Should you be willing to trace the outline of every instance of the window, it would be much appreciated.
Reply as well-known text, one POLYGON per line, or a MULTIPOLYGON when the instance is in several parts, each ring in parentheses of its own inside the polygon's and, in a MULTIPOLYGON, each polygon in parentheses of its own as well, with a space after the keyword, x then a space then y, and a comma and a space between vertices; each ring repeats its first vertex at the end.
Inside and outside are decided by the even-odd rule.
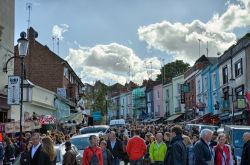
POLYGON ((227 66, 225 66, 222 71, 223 80, 223 84, 229 83, 228 82, 228 70, 227 66))
POLYGON ((205 77, 204 80, 204 91, 208 90, 207 89, 208 84, 207 77, 205 77))
POLYGON ((198 80, 198 95, 201 91, 200 80, 198 80))
POLYGON ((159 91, 157 89, 157 97, 159 100, 160 96, 159 91))
POLYGON ((69 77, 68 68, 64 67, 64 75, 68 80, 69 77))
POLYGON ((167 88, 166 93, 166 98, 169 98, 169 90, 167 88))
POLYGON ((181 92, 181 84, 178 83, 177 86, 178 86, 177 89, 177 93, 180 94, 181 92))
POLYGON ((216 82, 217 84, 216 80, 217 82, 216 75, 216 74, 213 74, 213 89, 216 89, 216 82))
POLYGON ((237 77, 243 74, 242 60, 241 58, 240 60, 235 63, 235 77, 237 77))

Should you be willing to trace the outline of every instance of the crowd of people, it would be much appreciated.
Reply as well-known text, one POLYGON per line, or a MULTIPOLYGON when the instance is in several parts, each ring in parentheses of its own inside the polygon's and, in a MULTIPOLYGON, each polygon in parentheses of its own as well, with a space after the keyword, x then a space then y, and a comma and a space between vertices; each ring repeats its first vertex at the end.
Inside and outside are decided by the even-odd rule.
MULTIPOLYGON (((168 125, 166 126, 161 124, 159 125, 130 125, 122 127, 114 127, 109 129, 105 134, 91 135, 89 138, 90 145, 85 149, 82 158, 82 165, 120 165, 121 162, 126 165, 130 164, 131 165, 234 165, 236 162, 231 146, 227 142, 227 136, 223 133, 219 134, 208 129, 204 129, 200 132, 194 129, 189 132, 185 132, 182 126, 176 125, 168 125)), ((26 133, 20 142, 14 139, 7 137, 4 138, 3 142, 0 142, 0 165, 11 165, 21 153, 20 165, 55 165, 57 158, 55 147, 56 144, 65 144, 65 153, 63 156, 63 165, 77 165, 76 154, 72 149, 72 145, 70 141, 71 137, 80 134, 77 129, 73 134, 66 134, 57 131, 53 131, 46 134, 41 134, 36 132, 32 133, 26 133)), ((250 165, 250 132, 245 132, 243 136, 244 144, 241 160, 241 165, 250 165)))

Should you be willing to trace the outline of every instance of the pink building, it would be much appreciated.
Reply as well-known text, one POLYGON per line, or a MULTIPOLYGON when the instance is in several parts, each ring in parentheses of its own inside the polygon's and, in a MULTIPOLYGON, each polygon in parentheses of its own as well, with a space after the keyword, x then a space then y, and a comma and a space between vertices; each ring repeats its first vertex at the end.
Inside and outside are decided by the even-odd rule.
POLYGON ((154 117, 163 117, 164 115, 162 104, 163 102, 162 103, 163 99, 163 93, 162 84, 160 84, 153 87, 153 92, 154 108, 154 117))

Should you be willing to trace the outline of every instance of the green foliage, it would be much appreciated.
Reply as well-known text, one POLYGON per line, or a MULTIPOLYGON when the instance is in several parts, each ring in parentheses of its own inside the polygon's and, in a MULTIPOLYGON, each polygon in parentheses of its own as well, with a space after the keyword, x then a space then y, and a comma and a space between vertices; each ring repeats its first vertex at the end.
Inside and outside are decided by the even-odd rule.
POLYGON ((176 60, 176 61, 166 64, 165 65, 165 66, 161 68, 161 74, 157 75, 157 79, 155 80, 160 81, 162 81, 162 78, 163 68, 165 68, 165 80, 164 82, 171 80, 172 78, 182 74, 189 69, 190 65, 187 63, 185 63, 181 60, 176 60))

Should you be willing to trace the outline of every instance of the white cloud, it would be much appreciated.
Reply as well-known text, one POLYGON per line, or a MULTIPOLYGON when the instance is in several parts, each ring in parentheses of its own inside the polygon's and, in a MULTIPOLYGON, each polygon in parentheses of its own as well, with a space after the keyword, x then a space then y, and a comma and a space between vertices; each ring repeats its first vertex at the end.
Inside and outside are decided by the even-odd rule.
POLYGON ((69 25, 65 24, 60 24, 62 25, 54 25, 52 29, 52 36, 59 39, 59 40, 63 40, 64 36, 63 38, 63 33, 67 32, 69 28, 69 25))
POLYGON ((148 44, 148 48, 154 48, 175 55, 175 58, 182 59, 186 62, 193 63, 199 56, 199 43, 198 39, 202 40, 201 41, 201 54, 206 54, 206 46, 208 41, 209 56, 216 56, 218 52, 223 52, 236 41, 236 36, 232 31, 237 28, 249 26, 250 24, 250 0, 237 0, 238 4, 227 3, 227 9, 222 15, 216 14, 209 21, 205 23, 198 20, 194 20, 190 23, 185 24, 177 22, 173 23, 166 21, 162 21, 162 22, 140 27, 138 30, 139 39, 146 42, 148 44))
POLYGON ((65 58, 69 63, 80 75, 84 82, 89 82, 97 80, 103 81, 107 83, 111 81, 114 82, 118 82, 123 84, 130 80, 134 81, 138 83, 141 83, 143 79, 148 79, 151 75, 150 67, 150 62, 152 62, 152 78, 156 78, 156 76, 159 72, 161 66, 160 62, 156 57, 143 59, 139 58, 133 51, 132 49, 122 45, 116 43, 112 43, 108 45, 97 45, 91 48, 87 47, 81 47, 78 49, 69 49, 69 55, 65 58), (129 75, 129 70, 130 72, 130 78, 129 75))

